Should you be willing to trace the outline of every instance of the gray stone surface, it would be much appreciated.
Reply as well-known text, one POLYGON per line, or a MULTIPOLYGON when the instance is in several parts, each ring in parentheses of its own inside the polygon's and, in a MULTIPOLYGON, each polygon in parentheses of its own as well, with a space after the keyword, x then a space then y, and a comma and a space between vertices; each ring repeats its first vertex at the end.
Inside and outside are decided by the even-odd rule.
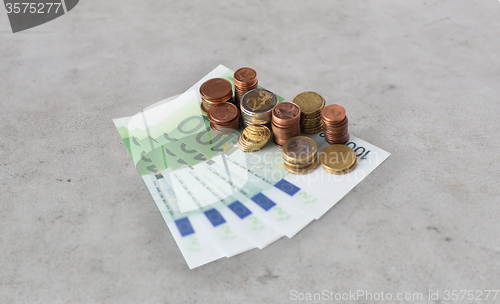
POLYGON ((94 1, 82 1, 67 15, 25 32, 11 34, 6 13, 0 12, 0 303, 287 303, 292 290, 307 292, 365 290, 372 292, 421 292, 426 298, 428 290, 463 289, 499 289, 500 245, 499 224, 500 170, 499 141, 500 85, 500 4, 497 0, 399 1, 94 1), (347 108, 352 133, 392 153, 391 157, 326 214, 291 239, 284 238, 262 250, 256 250, 189 270, 136 170, 112 122, 112 118, 128 116, 157 101, 182 92, 220 63, 234 69, 243 66, 254 66, 263 85, 288 99, 303 90, 319 91, 329 103, 341 103, 347 108))

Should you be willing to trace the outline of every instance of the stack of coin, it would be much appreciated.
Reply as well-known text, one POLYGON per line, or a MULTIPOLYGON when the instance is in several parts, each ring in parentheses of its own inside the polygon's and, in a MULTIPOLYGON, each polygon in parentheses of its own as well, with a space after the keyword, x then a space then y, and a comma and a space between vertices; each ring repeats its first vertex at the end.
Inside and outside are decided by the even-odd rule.
POLYGON ((245 126, 254 125, 265 125, 269 127, 272 119, 272 110, 277 103, 278 105, 278 100, 277 96, 273 93, 267 90, 263 89, 253 89, 255 90, 248 91, 241 99, 240 105, 243 122, 245 126))
POLYGON ((258 85, 257 74, 255 70, 246 66, 235 71, 233 77, 235 88, 235 105, 239 108, 241 97, 246 93, 251 90, 256 89, 258 85))
POLYGON ((296 104, 289 102, 282 102, 274 107, 272 111, 272 120, 273 140, 276 145, 280 147, 289 139, 296 136, 299 136, 301 132, 300 125, 300 117, 301 112, 300 108, 296 104))
POLYGON ((271 137, 271 131, 266 126, 250 125, 243 130, 240 134, 237 141, 238 146, 242 151, 247 152, 254 152, 259 150, 264 147, 271 137))
POLYGON ((210 122, 210 126, 213 131, 219 134, 227 134, 232 132, 238 128, 239 124, 239 112, 237 108, 234 104, 226 102, 222 102, 214 105, 210 108, 207 114, 207 117, 210 122))
POLYGON ((327 147, 322 150, 319 155, 319 160, 326 171, 333 174, 339 175, 348 173, 355 169, 357 164, 357 157, 355 151, 351 148, 347 146, 339 144, 335 144, 327 147))
POLYGON ((214 78, 205 82, 201 85, 199 90, 202 100, 201 109, 206 115, 212 106, 218 103, 232 101, 232 87, 231 83, 227 80, 222 78, 214 78))
POLYGON ((321 116, 321 112, 325 106, 325 100, 322 96, 317 93, 308 91, 309 92, 303 92, 297 95, 293 98, 292 102, 298 105, 301 111, 301 116, 300 121, 301 129, 302 133, 309 134, 314 134, 319 132, 323 130, 323 122, 321 116))
POLYGON ((323 127, 326 141, 330 144, 344 144, 348 142, 350 137, 348 130, 348 121, 344 107, 335 104, 324 107, 321 113, 321 117, 323 121, 323 127))
POLYGON ((284 164, 285 169, 290 172, 294 174, 307 174, 311 172, 316 168, 318 164, 317 151, 317 146, 316 142, 308 137, 302 136, 298 136, 288 139, 283 146, 282 152, 284 164))

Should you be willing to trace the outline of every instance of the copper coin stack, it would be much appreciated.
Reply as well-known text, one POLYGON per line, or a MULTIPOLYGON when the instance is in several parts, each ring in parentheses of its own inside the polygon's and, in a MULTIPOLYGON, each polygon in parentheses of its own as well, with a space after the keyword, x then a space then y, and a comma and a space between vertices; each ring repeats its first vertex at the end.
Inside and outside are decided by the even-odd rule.
POLYGON ((227 80, 222 78, 213 78, 203 83, 200 87, 200 93, 202 100, 201 108, 204 113, 207 114, 211 107, 219 103, 231 101, 233 92, 231 83, 227 80))
POLYGON ((326 141, 330 144, 344 144, 348 142, 350 137, 348 130, 348 117, 347 119, 345 108, 340 105, 335 104, 327 106, 323 109, 321 113, 321 117, 323 121, 323 129, 325 136, 326 141))
POLYGON ((235 88, 235 104, 239 109, 240 105, 240 101, 244 94, 251 90, 256 89, 258 85, 257 72, 253 69, 248 67, 244 67, 235 71, 233 77, 235 88))
POLYGON ((226 102, 222 102, 212 106, 207 113, 207 117, 210 122, 210 126, 212 130, 216 133, 221 134, 227 134, 232 132, 238 128, 239 124, 239 119, 240 115, 238 110, 234 104, 226 102))
POLYGON ((255 89, 246 93, 241 99, 240 107, 243 123, 245 126, 254 125, 265 125, 270 128, 271 123, 272 119, 272 111, 274 107, 278 104, 278 100, 277 96, 273 93, 267 90, 263 89, 255 89))
POLYGON ((273 140, 276 145, 280 147, 289 139, 293 137, 301 135, 300 123, 301 111, 299 107, 295 104, 290 102, 283 102, 278 104, 273 108, 272 113, 272 129, 274 135, 273 140))

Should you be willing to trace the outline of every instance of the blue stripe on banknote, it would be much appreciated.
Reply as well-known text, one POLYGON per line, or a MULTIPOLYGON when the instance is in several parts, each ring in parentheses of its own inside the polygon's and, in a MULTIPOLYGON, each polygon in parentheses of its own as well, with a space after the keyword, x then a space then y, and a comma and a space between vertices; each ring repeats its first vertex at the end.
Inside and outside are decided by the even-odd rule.
POLYGON ((265 210, 267 211, 276 205, 273 201, 268 198, 268 197, 261 193, 259 193, 251 198, 252 200, 265 210))
POLYGON ((210 221, 214 227, 215 227, 226 222, 225 220, 219 212, 215 209, 211 209, 204 212, 204 213, 206 216, 210 221))
POLYGON ((283 179, 277 183, 276 182, 275 187, 292 196, 298 192, 299 190, 300 192, 300 188, 283 179))
POLYGON ((252 212, 248 209, 241 203, 239 201, 236 201, 228 206, 232 211, 242 219, 246 217, 247 216, 252 214, 252 212))
POLYGON ((175 222, 178 228, 180 233, 183 237, 194 233, 193 227, 192 226, 188 218, 187 217, 176 220, 175 222))

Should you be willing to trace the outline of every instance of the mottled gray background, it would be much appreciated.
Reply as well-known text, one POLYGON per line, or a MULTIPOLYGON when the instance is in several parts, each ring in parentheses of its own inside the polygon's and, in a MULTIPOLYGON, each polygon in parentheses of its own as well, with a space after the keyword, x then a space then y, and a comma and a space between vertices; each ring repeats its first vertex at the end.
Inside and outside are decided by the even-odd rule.
POLYGON ((38 27, 13 35, 5 11, 0 12, 0 303, 287 303, 291 290, 306 292, 365 290, 373 292, 426 292, 430 289, 500 289, 499 199, 500 161, 499 119, 500 107, 500 1, 492 0, 402 1, 161 1, 89 0, 80 2, 70 13, 38 27), (321 93, 329 103, 342 103, 348 111, 352 133, 392 153, 391 157, 326 214, 291 239, 284 238, 262 250, 256 250, 189 270, 132 162, 112 122, 112 118, 128 116, 157 101, 184 91, 220 63, 234 69, 244 66, 256 68, 261 85, 289 99, 301 91, 312 90, 321 93))

